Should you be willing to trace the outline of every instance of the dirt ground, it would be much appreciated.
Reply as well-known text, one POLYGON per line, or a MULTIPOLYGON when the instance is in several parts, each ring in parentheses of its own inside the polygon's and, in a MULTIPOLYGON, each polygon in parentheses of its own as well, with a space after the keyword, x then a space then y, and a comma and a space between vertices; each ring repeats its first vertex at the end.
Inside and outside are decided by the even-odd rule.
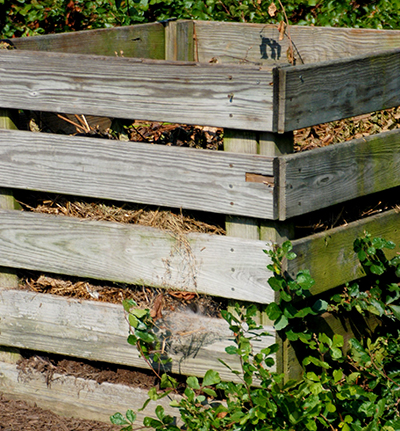
MULTIPOLYGON (((100 363, 62 357, 57 355, 44 356, 34 352, 22 351, 22 359, 16 364, 22 378, 29 377, 29 373, 40 372, 46 377, 46 382, 50 385, 55 373, 93 380, 100 384, 104 382, 116 383, 148 389, 156 385, 156 378, 149 372, 144 372, 121 366, 100 363)), ((9 399, 6 395, 0 393, 0 431, 77 431, 115 431, 121 428, 107 423, 63 417, 20 400, 9 399)))
POLYGON ((115 431, 120 429, 121 427, 110 425, 100 422, 69 418, 59 416, 48 410, 44 410, 36 406, 32 406, 21 400, 9 400, 0 393, 0 431, 79 431, 115 431))

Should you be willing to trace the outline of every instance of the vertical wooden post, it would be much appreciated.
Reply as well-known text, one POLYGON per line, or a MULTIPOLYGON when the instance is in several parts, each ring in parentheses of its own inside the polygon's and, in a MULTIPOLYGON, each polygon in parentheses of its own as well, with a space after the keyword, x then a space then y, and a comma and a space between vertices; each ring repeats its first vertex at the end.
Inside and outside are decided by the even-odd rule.
POLYGON ((191 21, 171 21, 166 23, 165 30, 165 60, 182 61, 195 61, 194 36, 194 23, 191 21))
MULTIPOLYGON (((18 287, 18 279, 16 275, 15 270, 11 268, 0 267, 0 289, 5 288, 14 288, 18 287)), ((17 209, 18 205, 14 198, 11 190, 0 188, 0 209, 17 209)), ((0 109, 0 128, 7 129, 17 129, 17 128, 11 116, 11 112, 5 109, 0 109)))
MULTIPOLYGON (((260 154, 270 156, 277 156, 288 153, 293 152, 293 137, 291 133, 282 135, 266 132, 260 132, 226 129, 224 130, 224 150, 238 153, 255 154, 260 154)), ((294 235, 294 230, 290 223, 265 220, 259 220, 246 217, 238 217, 228 216, 226 220, 226 229, 228 235, 244 238, 253 239, 259 239, 276 243, 280 243, 287 239, 292 239, 294 235)))
MULTIPOLYGON (((293 133, 279 134, 264 132, 259 133, 251 131, 238 131, 229 129, 224 131, 224 150, 240 153, 255 154, 260 154, 268 156, 278 156, 284 154, 293 152, 293 133)), ((258 239, 279 244, 288 239, 293 239, 294 235, 294 226, 289 222, 281 222, 266 220, 260 220, 244 217, 237 217, 227 216, 226 221, 226 227, 227 235, 244 238, 253 239, 258 239)), ((276 366, 278 372, 283 373, 289 378, 289 363, 293 358, 289 358, 291 351, 287 341, 280 340, 277 336, 277 341, 280 345, 280 349, 276 357, 276 366)), ((266 325, 271 324, 261 305, 259 308, 259 323, 266 325)))

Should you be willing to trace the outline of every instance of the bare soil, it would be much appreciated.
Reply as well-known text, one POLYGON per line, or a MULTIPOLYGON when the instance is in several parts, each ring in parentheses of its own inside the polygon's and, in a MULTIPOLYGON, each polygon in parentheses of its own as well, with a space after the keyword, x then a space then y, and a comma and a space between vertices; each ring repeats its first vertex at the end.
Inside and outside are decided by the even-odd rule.
MULTIPOLYGON (((58 355, 45 355, 35 352, 21 351, 22 358, 17 364, 21 379, 27 378, 34 373, 40 373, 45 376, 46 382, 50 386, 55 374, 61 374, 95 381, 100 384, 104 382, 115 383, 141 388, 147 390, 157 385, 156 377, 152 373, 145 370, 138 370, 128 367, 63 357, 58 355)), ((0 394, 0 431, 17 431, 21 430, 32 431, 40 430, 45 431, 113 431, 121 428, 107 423, 63 417, 20 400, 11 399, 7 396, 0 394)))
POLYGON ((115 426, 100 422, 65 417, 59 416, 48 410, 44 410, 34 405, 29 404, 21 400, 8 399, 0 393, 0 431, 117 431, 122 427, 115 426))

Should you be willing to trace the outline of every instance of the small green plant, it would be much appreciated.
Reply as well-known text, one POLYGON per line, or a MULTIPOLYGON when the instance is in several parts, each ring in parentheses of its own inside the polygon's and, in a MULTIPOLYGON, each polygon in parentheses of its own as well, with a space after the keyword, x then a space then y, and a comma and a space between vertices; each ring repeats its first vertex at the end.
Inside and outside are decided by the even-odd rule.
MULTIPOLYGON (((230 382, 223 382, 215 370, 208 370, 202 381, 193 376, 187 378, 185 389, 179 400, 172 401, 171 406, 175 407, 182 425, 177 425, 176 418, 166 414, 160 405, 155 412, 157 419, 146 417, 142 425, 158 430, 179 430, 184 429, 196 431, 217 430, 250 431, 304 430, 359 431, 400 431, 400 286, 400 255, 387 259, 384 249, 394 250, 395 246, 392 242, 366 235, 354 241, 354 249, 367 276, 363 282, 347 285, 329 301, 313 297, 309 292, 315 282, 307 270, 300 271, 293 280, 283 270, 285 260, 295 258, 290 241, 267 252, 272 262, 268 267, 274 274, 268 282, 278 294, 278 300, 268 305, 267 312, 281 338, 289 341, 302 352, 303 377, 298 380, 285 381, 285 376, 273 370, 275 363, 274 356, 280 348, 278 344, 269 345, 257 352, 253 350, 253 341, 268 334, 254 321, 257 309, 254 305, 245 308, 237 304, 233 311, 223 311, 222 316, 227 322, 233 334, 233 345, 226 348, 226 353, 239 357, 240 369, 236 370, 221 361, 235 376, 230 382), (355 333, 347 348, 340 334, 329 335, 315 330, 322 314, 329 312, 346 319, 377 319, 368 335, 355 333)), ((147 312, 131 311, 132 302, 123 305, 130 315, 130 323, 136 332, 130 342, 137 345, 142 353, 149 355, 157 343, 147 312), (139 323, 143 318, 146 328, 139 323), (149 336, 141 335, 147 331, 149 336)), ((152 400, 157 400, 178 389, 176 380, 164 373, 160 378, 160 392, 153 388, 143 408, 152 400)), ((110 418, 113 424, 125 425, 124 431, 134 430, 135 414, 130 409, 125 416, 118 412, 110 418)))

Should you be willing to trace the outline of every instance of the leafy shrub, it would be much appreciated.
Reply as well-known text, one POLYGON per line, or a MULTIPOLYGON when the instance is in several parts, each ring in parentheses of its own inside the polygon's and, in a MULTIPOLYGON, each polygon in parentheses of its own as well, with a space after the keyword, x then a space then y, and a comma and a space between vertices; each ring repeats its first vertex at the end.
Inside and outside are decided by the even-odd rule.
MULTIPOLYGON (((275 273, 268 281, 272 289, 279 293, 279 300, 268 305, 267 312, 281 338, 298 345, 302 354, 303 377, 298 381, 286 381, 285 376, 272 370, 274 363, 273 355, 281 348, 277 343, 254 352, 252 342, 264 334, 262 326, 256 324, 254 318, 257 310, 255 306, 243 307, 237 304, 234 312, 223 311, 223 318, 227 321, 234 336, 234 345, 227 347, 226 353, 240 357, 241 371, 229 368, 239 381, 222 382, 216 370, 209 370, 201 382, 195 377, 189 377, 186 382, 186 388, 180 401, 173 401, 171 405, 177 408, 184 427, 177 427, 174 416, 166 415, 162 406, 157 406, 155 413, 158 419, 145 418, 143 425, 158 430, 176 431, 182 429, 204 431, 208 430, 265 431, 289 430, 296 431, 310 430, 377 431, 400 431, 400 289, 398 281, 400 274, 400 255, 388 260, 383 250, 396 248, 394 243, 367 235, 354 241, 354 249, 366 273, 366 289, 358 283, 347 285, 341 293, 336 293, 329 302, 311 297, 309 290, 315 282, 307 270, 300 271, 293 280, 283 271, 283 260, 295 258, 290 241, 267 252, 273 262, 267 267, 275 273), (329 335, 314 331, 316 321, 326 312, 335 314, 340 318, 377 318, 378 326, 367 335, 355 334, 346 352, 343 336, 337 334, 329 335)), ((171 377, 164 373, 160 380, 161 393, 154 388, 149 393, 149 400, 157 400, 176 389, 178 383, 171 377)), ((132 431, 136 415, 130 409, 124 417, 120 412, 110 417, 113 424, 124 425, 123 431, 132 431)), ((151 348, 145 351, 151 355, 151 348)))
POLYGON ((170 18, 261 23, 277 23, 285 19, 283 6, 290 24, 330 26, 377 28, 385 28, 389 29, 400 28, 400 19, 398 13, 400 6, 399 0, 375 0, 371 1, 359 0, 345 0, 318 2, 314 0, 294 0, 276 1, 277 15, 272 18, 268 12, 272 0, 206 0, 7 0, 0 0, 0 23, 2 38, 9 38, 19 36, 120 26, 166 19, 170 18))

